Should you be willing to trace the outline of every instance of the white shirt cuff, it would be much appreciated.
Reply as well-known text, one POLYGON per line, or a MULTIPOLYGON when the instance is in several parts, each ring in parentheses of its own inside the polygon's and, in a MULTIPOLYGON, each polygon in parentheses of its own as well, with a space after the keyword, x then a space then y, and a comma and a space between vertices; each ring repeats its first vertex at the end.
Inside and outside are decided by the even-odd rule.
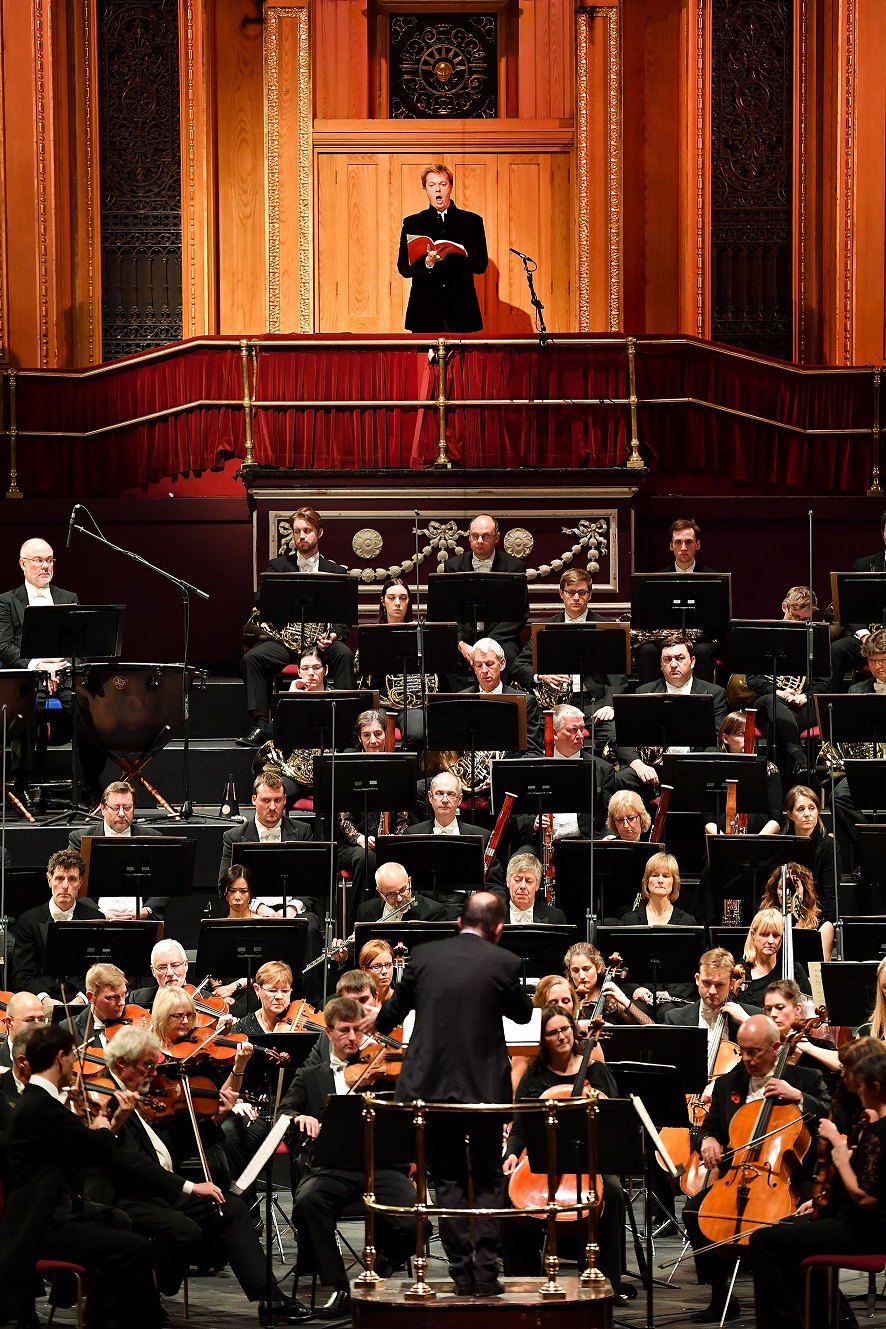
POLYGON ((189 1195, 193 1193, 194 1189, 194 1183, 190 1181, 186 1180, 183 1182, 182 1193, 184 1195, 189 1195))

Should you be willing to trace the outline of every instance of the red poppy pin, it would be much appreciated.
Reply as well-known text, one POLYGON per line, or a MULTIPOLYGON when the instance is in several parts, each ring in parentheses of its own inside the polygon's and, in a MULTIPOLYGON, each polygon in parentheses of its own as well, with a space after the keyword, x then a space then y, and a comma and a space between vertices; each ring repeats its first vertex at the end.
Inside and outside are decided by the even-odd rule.
POLYGON ((741 1100, 739 1094, 733 1093, 731 1096, 731 1101, 734 1103, 739 1104, 741 1100))

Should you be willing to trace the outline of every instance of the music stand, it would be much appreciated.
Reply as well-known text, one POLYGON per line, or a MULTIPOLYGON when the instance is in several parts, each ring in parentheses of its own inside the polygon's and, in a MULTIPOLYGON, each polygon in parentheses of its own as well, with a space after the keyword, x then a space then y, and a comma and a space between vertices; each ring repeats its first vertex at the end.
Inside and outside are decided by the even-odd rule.
MULTIPOLYGON (((438 694, 427 697, 427 748, 432 751, 470 751, 472 773, 476 768, 477 751, 525 752, 527 747, 526 730, 526 696, 522 694, 492 695, 481 693, 438 694)), ((476 812, 476 792, 472 778, 471 797, 472 814, 476 812)))
POLYGON ((785 835, 718 835, 706 837, 712 890, 715 897, 723 901, 723 919, 742 926, 742 907, 749 902, 751 914, 755 913, 767 879, 773 870, 789 862, 798 862, 812 871, 814 865, 815 849, 812 839, 785 835))
POLYGON ((301 980, 308 925, 306 919, 300 917, 269 920, 201 919, 195 966, 196 972, 220 977, 224 981, 230 981, 230 976, 239 978, 245 973, 247 980, 247 1013, 251 1009, 252 987, 255 973, 266 961, 279 961, 288 965, 293 975, 293 998, 302 996, 301 980))
POLYGON ((135 918, 139 916, 143 900, 157 891, 151 889, 152 884, 161 883, 163 895, 180 896, 191 894, 195 870, 196 841, 185 837, 148 836, 116 837, 87 835, 82 838, 81 850, 86 866, 81 893, 98 901, 103 896, 135 896, 135 918))
POLYGON ((385 922, 380 920, 376 922, 359 922, 355 924, 354 935, 354 954, 358 959, 363 946, 370 940, 382 940, 388 943, 392 948, 400 942, 406 947, 407 957, 418 946, 432 942, 444 940, 458 932, 457 922, 441 921, 432 922, 424 921, 407 922, 403 921, 385 922))
POLYGON ((649 976, 653 999, 653 1012, 658 1006, 657 994, 659 990, 667 990, 668 984, 675 982, 685 983, 687 974, 694 973, 704 946, 704 930, 701 926, 689 927, 666 926, 662 927, 600 925, 597 930, 598 948, 605 957, 617 952, 626 957, 633 975, 649 976))
POLYGON ((72 785, 71 808, 65 819, 71 821, 80 814, 79 719, 75 684, 79 664, 87 660, 120 657, 122 650, 125 605, 54 604, 50 605, 29 605, 24 611, 20 651, 24 659, 63 659, 71 661, 72 693, 71 719, 72 753, 72 785))
POLYGON ((886 915, 878 916, 848 916, 843 919, 843 940, 842 951, 844 961, 865 961, 873 959, 881 960, 886 954, 886 915))
POLYGON ((886 696, 872 692, 868 693, 854 693, 820 694, 815 697, 817 721, 822 734, 827 734, 830 743, 871 742, 886 742, 886 696))
POLYGON ((886 886, 886 825, 856 825, 856 831, 860 878, 863 883, 876 889, 886 886))
POLYGON ((529 961, 543 960, 544 972, 553 972, 562 966, 562 958, 566 950, 576 939, 577 928, 572 924, 513 924, 505 923, 499 941, 500 948, 518 956, 522 963, 522 980, 525 986, 528 978, 527 969, 529 961))
POLYGON ((50 919, 48 924, 45 961, 46 973, 59 975, 62 980, 70 976, 84 976, 93 965, 99 963, 115 965, 128 975, 149 973, 152 948, 162 937, 163 925, 160 920, 116 920, 75 919, 65 922, 56 922, 50 919))
MULTIPOLYGON (((364 1131, 362 1094, 358 1093, 329 1097, 319 1132, 313 1145, 312 1167, 362 1173, 364 1169, 364 1131)), ((382 1110, 375 1113, 373 1135, 375 1168, 408 1166, 414 1162, 414 1132, 412 1111, 382 1110)), ((432 1121, 436 1114, 429 1114, 432 1121)))
POLYGON ((476 642, 492 624, 504 622, 523 623, 528 615, 528 590, 526 573, 505 573, 465 571, 429 574, 427 584, 427 611, 429 620, 443 622, 454 621, 460 625, 471 625, 472 642, 476 642), (482 621, 484 626, 481 632, 479 625, 482 621))
POLYGON ((337 863, 337 847, 333 841, 304 841, 281 843, 245 843, 241 841, 236 845, 236 861, 249 869, 252 876, 256 896, 282 900, 284 911, 288 901, 294 897, 323 902, 327 881, 334 879, 337 863))
POLYGON ((404 703, 407 692, 407 679, 409 671, 417 671, 420 675, 449 673, 458 668, 461 657, 458 651, 458 628, 455 622, 425 622, 420 626, 413 622, 395 624, 377 624, 358 627, 358 644, 361 674, 366 677, 380 678, 389 675, 400 675, 403 681, 404 703))
POLYGON ((886 622, 886 573, 866 572, 831 572, 832 597, 835 621, 845 624, 858 623, 866 625, 886 622))
MULTIPOLYGON (((586 928, 586 938, 592 942, 591 928, 597 918, 606 922, 608 882, 617 883, 614 888, 623 892, 621 899, 632 901, 640 890, 643 872, 650 857, 665 850, 665 844, 645 841, 629 842, 618 840, 606 841, 565 838, 553 842, 557 905, 580 931, 586 928)), ((612 909, 611 916, 620 911, 612 909)))
POLYGON ((671 694, 647 692, 632 694, 618 694, 613 697, 613 705, 617 744, 621 747, 635 748, 657 746, 667 749, 671 744, 696 749, 710 749, 715 747, 717 736, 714 714, 714 696, 708 693, 671 694))
MULTIPOLYGON (((677 1070, 680 1076, 680 1093, 684 1095, 684 1118, 672 1124, 685 1126, 685 1095, 702 1092, 707 1083, 707 1030, 694 1026, 650 1025, 615 1025, 607 1029, 606 1048, 606 1062, 617 1078, 619 1064, 653 1064, 667 1066, 677 1070)), ((650 1107, 650 1114, 658 1126, 672 1123, 658 1122, 655 1112, 650 1107)))
POLYGON ((707 638, 717 639, 724 636, 731 617, 731 573, 694 573, 689 575, 668 572, 664 573, 631 573, 631 628, 660 629, 662 624, 675 624, 674 635, 685 633, 687 628, 700 629, 707 638))
POLYGON ((589 622, 579 624, 565 623, 532 624, 532 648, 533 672, 537 675, 577 675, 579 679, 579 694, 577 705, 584 711, 583 678, 588 674, 604 677, 610 675, 626 675, 630 673, 630 629, 629 624, 589 622))
POLYGON ((321 753, 315 760, 314 771, 315 806, 329 811, 329 825, 334 828, 332 807, 333 787, 338 805, 348 810, 361 808, 363 819, 363 857, 366 888, 370 889, 369 848, 369 813, 412 809, 414 805, 416 787, 418 780, 418 759, 415 754, 403 752, 370 754, 361 752, 338 754, 333 758, 321 753))
POLYGON ((447 899, 457 893, 467 894, 483 888, 484 881, 483 862, 483 841, 480 835, 461 834, 457 836, 407 835, 398 836, 379 836, 376 841, 376 860, 379 867, 388 862, 396 862, 401 864, 420 892, 438 901, 447 899))
MULTIPOLYGON (((794 957, 808 972, 810 963, 821 963, 824 959, 821 935, 817 930, 794 927, 791 934, 794 957)), ((709 930, 712 948, 722 947, 737 958, 741 957, 747 937, 747 929, 712 926, 709 930)))
MULTIPOLYGON (((827 624, 810 622, 734 620, 730 626, 729 655, 734 667, 740 669, 747 675, 767 675, 770 680, 767 754, 771 760, 774 754, 776 706, 779 675, 806 677, 807 696, 815 678, 828 677, 831 671, 829 630, 827 624)), ((807 756, 811 755, 811 735, 807 740, 807 756)))
POLYGON ((301 641, 305 646, 305 626, 307 622, 328 624, 333 622, 352 625, 358 621, 358 580, 345 573, 263 572, 261 576, 258 594, 258 607, 261 620, 278 625, 299 622, 301 630, 301 641))
POLYGON ((824 996, 829 1020, 835 1025, 850 1027, 854 1029, 869 1019, 876 1000, 878 961, 848 961, 824 961, 820 971, 824 996))
POLYGON ((844 763, 844 769, 853 805, 860 812, 869 813, 876 818, 886 816, 886 759, 846 759, 844 763))
POLYGON ((736 783, 736 811, 742 813, 765 813, 768 807, 767 790, 767 763, 763 756, 727 753, 697 753, 685 754, 665 753, 662 760, 662 783, 672 786, 673 791, 668 808, 668 815, 673 811, 699 811, 706 814, 706 819, 719 823, 729 780, 736 783))

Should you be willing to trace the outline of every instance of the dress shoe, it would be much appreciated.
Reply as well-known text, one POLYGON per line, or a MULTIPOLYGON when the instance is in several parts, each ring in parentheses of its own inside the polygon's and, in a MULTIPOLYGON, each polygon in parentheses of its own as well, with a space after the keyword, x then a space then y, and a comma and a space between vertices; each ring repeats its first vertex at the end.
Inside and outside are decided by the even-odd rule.
POLYGON ((475 1285, 472 1279, 453 1279, 457 1296, 473 1297, 474 1293, 475 1285))
POLYGON ((246 747, 260 747, 272 737, 270 725, 267 720, 259 720, 247 734, 236 739, 235 744, 246 747))
POLYGON ((316 1313, 320 1319, 333 1320, 350 1315, 351 1300, 349 1291, 345 1289, 337 1289, 328 1300, 316 1313))
POLYGON ((309 1306, 299 1300, 289 1298, 281 1293, 268 1304, 263 1301, 259 1303, 258 1314, 260 1322, 266 1326, 271 1326, 300 1323, 311 1317, 311 1310, 309 1306))
POLYGON ((33 804, 29 794, 27 786, 23 784, 16 783, 13 788, 13 792, 15 797, 24 809, 29 812, 33 812, 33 804))
POLYGON ((722 1318, 724 1323, 740 1318, 741 1312, 741 1304, 734 1296, 729 1298, 724 1314, 724 1300, 722 1296, 713 1298, 707 1307, 694 1313, 689 1317, 692 1322, 698 1324, 719 1324, 722 1318))
POLYGON ((505 1291, 505 1284, 497 1279, 490 1282, 474 1282, 473 1295, 476 1297, 490 1297, 502 1295, 505 1291))

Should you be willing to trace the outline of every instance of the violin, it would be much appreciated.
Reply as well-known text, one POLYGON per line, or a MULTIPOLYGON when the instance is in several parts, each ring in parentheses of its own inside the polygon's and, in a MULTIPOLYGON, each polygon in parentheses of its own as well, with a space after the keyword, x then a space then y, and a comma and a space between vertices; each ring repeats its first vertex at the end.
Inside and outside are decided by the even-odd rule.
MULTIPOLYGON (((178 1061, 198 1060, 208 1058, 222 1065, 232 1063, 243 1044, 250 1041, 245 1033, 237 1032, 222 1034, 215 1033, 201 1037, 197 1029, 177 1039, 165 1052, 169 1056, 178 1061)), ((288 1064, 290 1057, 287 1052, 280 1052, 275 1049, 254 1045, 253 1052, 267 1057, 278 1065, 288 1064)))
MULTIPOLYGON (((92 1076, 82 1089, 78 1086, 69 1086, 66 1102, 69 1107, 76 1115, 87 1118, 99 1115, 111 1116, 117 1107, 116 1094, 123 1089, 109 1074, 92 1076)), ((162 1106, 163 1096, 152 1093, 140 1093, 138 1097, 140 1111, 156 1111, 162 1106)))
POLYGON ((399 1075, 403 1059, 403 1046, 387 1036, 375 1035, 373 1040, 362 1047, 355 1058, 345 1067, 344 1076, 349 1092, 365 1087, 380 1079, 395 1078, 399 1075), (389 1042, 395 1044, 392 1048, 389 1042))
POLYGON ((183 990, 191 996, 197 1010, 197 1027, 204 1027, 218 1021, 220 1017, 229 1014, 229 1004, 227 1000, 219 997, 198 995, 199 989, 192 984, 187 983, 183 985, 183 990))
POLYGON ((304 1031, 308 1026, 308 1021, 313 1022, 320 1031, 325 1031, 325 1024, 320 1013, 304 999, 297 999, 292 1001, 277 1023, 276 1029, 281 1031, 285 1028, 289 1032, 304 1031))
MULTIPOLYGON (((607 994, 604 990, 605 983, 625 978, 628 971, 619 953, 615 952, 610 956, 604 974, 598 979, 599 993, 595 999, 581 1002, 575 1020, 590 1020, 590 1026, 596 1026, 596 1022, 602 1018, 607 994)), ((606 1061, 598 1035, 592 1039, 592 1059, 606 1061)))
POLYGON ((212 1117, 218 1112, 220 1099, 217 1085, 209 1077, 197 1073, 187 1064, 171 1058, 159 1064, 151 1091, 151 1102, 145 1104, 144 1114, 147 1121, 154 1121, 178 1111, 188 1111, 188 1105, 182 1084, 183 1079, 187 1078, 190 1088, 190 1094, 195 1115, 212 1117))

